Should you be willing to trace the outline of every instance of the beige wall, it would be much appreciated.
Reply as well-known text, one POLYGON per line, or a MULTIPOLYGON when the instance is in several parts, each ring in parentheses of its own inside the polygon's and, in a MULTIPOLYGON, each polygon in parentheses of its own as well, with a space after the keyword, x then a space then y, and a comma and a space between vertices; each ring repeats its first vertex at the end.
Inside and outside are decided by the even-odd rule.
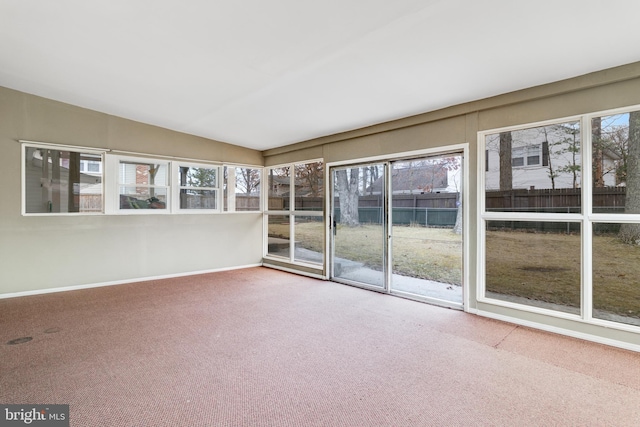
POLYGON ((21 145, 17 140, 26 140, 139 152, 151 154, 244 164, 261 165, 263 160, 260 152, 158 128, 7 89, 0 88, 0 238, 0 295, 21 292, 176 274, 261 263, 262 249, 262 221, 260 213, 203 215, 126 215, 21 217, 21 145))
POLYGON ((504 318, 520 319, 524 324, 537 324, 551 330, 564 330, 578 335, 583 334, 640 345, 640 335, 623 331, 612 331, 607 328, 479 303, 476 299, 476 273, 479 261, 477 252, 478 242, 478 191, 477 178, 480 172, 477 166, 477 132, 484 130, 530 123, 640 104, 640 62, 567 80, 456 106, 399 120, 270 150, 264 152, 266 166, 309 159, 323 156, 325 162, 339 162, 379 156, 397 157, 405 152, 440 147, 445 151, 449 145, 468 143, 470 148, 466 162, 469 167, 469 181, 467 211, 469 215, 468 234, 465 238, 469 244, 470 252, 468 260, 469 284, 469 310, 482 312, 487 315, 504 318))
POLYGON ((35 217, 21 217, 20 209, 20 145, 16 140, 21 139, 238 163, 271 165, 322 158, 327 162, 339 162, 379 156, 395 157, 411 151, 468 143, 470 148, 466 162, 469 167, 468 233, 465 237, 471 249, 468 261, 470 311, 480 311, 492 316, 515 319, 544 327, 640 345, 640 335, 516 310, 478 303, 475 294, 478 242, 477 131, 559 118, 614 108, 640 104, 640 62, 568 80, 452 107, 399 120, 266 151, 262 153, 218 142, 181 134, 13 91, 0 88, 0 167, 2 179, 0 183, 0 293, 7 293, 174 274, 259 263, 262 255, 262 224, 260 214, 203 215, 35 217))

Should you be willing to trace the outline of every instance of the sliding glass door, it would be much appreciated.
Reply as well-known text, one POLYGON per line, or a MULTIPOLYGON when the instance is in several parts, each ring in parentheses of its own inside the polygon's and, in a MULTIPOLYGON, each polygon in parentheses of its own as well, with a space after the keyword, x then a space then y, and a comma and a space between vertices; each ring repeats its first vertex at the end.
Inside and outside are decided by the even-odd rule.
POLYGON ((382 290, 386 289, 387 229, 386 225, 387 219, 384 184, 386 165, 382 163, 359 165, 332 169, 333 203, 331 220, 332 242, 332 262, 333 278, 337 280, 382 290))
POLYGON ((331 218, 331 249, 330 268, 332 280, 380 291, 450 306, 462 306, 462 153, 335 167, 331 169, 332 195, 331 218))
POLYGON ((462 154, 449 154, 445 156, 433 156, 392 162, 390 167, 391 175, 391 243, 390 248, 392 272, 390 286, 390 291, 427 299, 456 304, 462 304, 462 211, 461 201, 462 189, 462 154))

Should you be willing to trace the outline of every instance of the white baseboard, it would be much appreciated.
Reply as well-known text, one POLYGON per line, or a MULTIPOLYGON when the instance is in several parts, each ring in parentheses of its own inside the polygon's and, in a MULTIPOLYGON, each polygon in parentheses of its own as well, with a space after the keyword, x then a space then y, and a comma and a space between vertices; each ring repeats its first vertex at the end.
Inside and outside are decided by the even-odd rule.
POLYGON ((327 280, 327 278, 322 275, 309 272, 302 270, 298 270, 294 268, 291 268, 274 264, 271 264, 267 262, 262 264, 266 268, 270 268, 287 272, 300 275, 309 277, 321 280, 327 280))
POLYGON ((253 264, 238 266, 188 272, 155 276, 151 276, 134 278, 114 281, 96 283, 80 285, 75 285, 63 287, 41 289, 11 293, 0 294, 0 299, 12 298, 26 296, 38 295, 52 293, 86 289, 100 287, 111 286, 146 281, 153 280, 157 280, 189 276, 241 269, 256 267, 261 267, 263 263, 256 263, 258 264, 253 264))
POLYGON ((481 316, 503 321, 510 323, 558 334, 580 339, 606 345, 620 348, 631 351, 640 352, 640 345, 599 336, 557 327, 536 322, 529 321, 485 311, 478 310, 473 313, 481 316))

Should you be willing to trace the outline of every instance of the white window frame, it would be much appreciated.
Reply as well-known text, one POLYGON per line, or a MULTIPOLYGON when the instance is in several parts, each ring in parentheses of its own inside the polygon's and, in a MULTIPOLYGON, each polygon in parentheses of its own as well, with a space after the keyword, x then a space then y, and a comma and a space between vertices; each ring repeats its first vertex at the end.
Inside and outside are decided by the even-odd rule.
POLYGON ((21 216, 60 216, 103 215, 106 210, 107 200, 105 184, 107 180, 104 166, 106 161, 105 154, 108 150, 104 149, 91 147, 75 146, 23 140, 18 140, 21 144, 21 216), (100 173, 102 192, 101 196, 102 200, 102 210, 98 212, 26 212, 26 158, 27 148, 44 149, 62 151, 67 151, 90 154, 100 156, 103 167, 100 173))
POLYGON ((238 164, 227 164, 225 163, 221 169, 221 184, 220 186, 223 200, 224 198, 224 169, 226 168, 228 172, 233 169, 233 174, 227 173, 227 197, 226 195, 227 210, 224 209, 224 199, 221 208, 221 212, 227 214, 231 213, 246 214, 251 214, 262 213, 265 209, 263 187, 264 189, 264 184, 265 168, 262 166, 238 164), (236 168, 249 169, 254 169, 258 171, 260 175, 259 206, 258 210, 252 210, 242 211, 236 210, 236 194, 235 192, 237 179, 236 176, 236 168), (229 191, 232 186, 233 191, 229 191))
MULTIPOLYGON (((312 159, 303 161, 282 164, 265 167, 262 175, 265 181, 262 186, 262 195, 265 205, 263 219, 264 239, 263 258, 292 264, 315 269, 323 270, 326 263, 326 248, 323 249, 323 259, 321 263, 314 263, 295 260, 295 217, 298 216, 324 218, 325 212, 325 203, 323 203, 321 211, 296 211, 295 206, 295 166, 319 162, 323 163, 324 172, 323 175, 326 180, 326 164, 323 159, 312 159), (269 194, 268 175, 269 169, 283 168, 290 167, 289 184, 290 191, 289 196, 290 200, 289 205, 289 210, 269 210, 268 205, 269 194), (268 219, 269 215, 276 216, 289 216, 289 257, 284 257, 268 254, 268 219)), ((324 191, 324 197, 326 200, 326 182, 324 182, 325 186, 324 191)))
POLYGON ((640 214, 610 214, 592 213, 593 196, 592 191, 592 133, 591 122, 592 118, 625 113, 640 110, 640 105, 630 106, 544 121, 481 131, 477 133, 477 165, 479 173, 477 194, 479 211, 477 218, 477 227, 479 232, 477 244, 478 264, 476 280, 476 297, 478 302, 553 317, 625 331, 639 333, 640 326, 600 319, 593 317, 593 298, 592 267, 593 263, 592 238, 593 223, 640 223, 640 214), (580 122, 582 175, 581 196, 581 213, 534 213, 487 211, 485 204, 485 194, 486 136, 502 132, 513 131, 574 121, 580 122), (485 246, 486 234, 486 221, 503 220, 549 222, 566 222, 579 223, 581 227, 581 304, 579 315, 486 297, 486 269, 486 250, 485 246))
POLYGON ((185 214, 205 214, 220 213, 221 209, 222 195, 221 186, 222 174, 221 176, 222 169, 219 164, 195 163, 176 161, 171 161, 171 176, 170 183, 173 201, 171 207, 172 213, 185 214), (216 209, 189 209, 180 207, 180 194, 182 189, 205 190, 216 191, 216 209), (180 167, 198 168, 209 169, 215 170, 216 176, 216 187, 180 186, 180 167))
POLYGON ((152 157, 135 156, 131 156, 112 154, 106 154, 106 170, 104 175, 108 177, 106 186, 107 194, 107 209, 106 213, 110 214, 125 215, 164 215, 172 213, 171 203, 173 199, 171 180, 172 173, 171 168, 171 161, 152 157), (165 209, 120 209, 120 194, 119 190, 121 186, 130 186, 154 188, 162 188, 166 189, 167 199, 165 203, 165 209), (149 164, 151 163, 165 165, 167 173, 167 185, 142 185, 121 183, 120 168, 120 163, 134 163, 149 164))

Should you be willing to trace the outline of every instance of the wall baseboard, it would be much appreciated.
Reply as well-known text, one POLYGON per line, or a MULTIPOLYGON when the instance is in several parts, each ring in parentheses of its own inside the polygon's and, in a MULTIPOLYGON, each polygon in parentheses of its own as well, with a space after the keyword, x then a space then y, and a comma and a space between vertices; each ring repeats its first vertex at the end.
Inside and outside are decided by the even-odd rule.
POLYGON ((535 329, 580 339, 632 351, 640 352, 640 345, 599 336, 580 332, 558 327, 511 317, 481 310, 477 310, 474 314, 485 317, 535 329))
POLYGON ((321 280, 326 280, 328 279, 321 274, 318 274, 311 272, 288 267, 277 264, 270 263, 267 261, 262 264, 263 267, 270 268, 287 272, 300 275, 309 277, 321 280))
POLYGON ((0 299, 14 298, 18 297, 38 295, 61 292, 117 285, 139 282, 153 280, 158 280, 189 276, 212 273, 256 267, 261 267, 262 263, 253 264, 238 266, 188 272, 156 276, 143 277, 98 283, 52 288, 34 290, 11 293, 0 294, 0 299))

